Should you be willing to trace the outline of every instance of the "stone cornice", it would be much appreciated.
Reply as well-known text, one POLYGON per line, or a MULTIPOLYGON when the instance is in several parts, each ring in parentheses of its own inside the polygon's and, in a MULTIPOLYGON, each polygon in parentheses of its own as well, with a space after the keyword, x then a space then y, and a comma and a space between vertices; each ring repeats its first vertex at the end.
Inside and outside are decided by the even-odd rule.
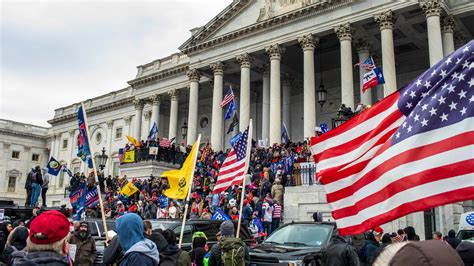
POLYGON ((179 74, 186 73, 189 69, 189 65, 182 65, 180 66, 179 66, 154 73, 138 78, 131 80, 127 82, 130 86, 134 87, 150 83, 159 80, 179 75, 179 74))
MULTIPOLYGON (((294 21, 301 20, 319 13, 329 11, 354 2, 354 0, 334 0, 329 2, 322 2, 313 4, 263 21, 255 23, 251 25, 229 33, 222 35, 210 40, 206 40, 212 32, 204 30, 198 35, 193 38, 179 48, 184 53, 188 54, 212 47, 216 45, 228 42, 246 35, 249 35, 268 30, 274 27, 280 26, 294 21)), ((244 0, 247 2, 250 0, 244 0)), ((232 15, 228 17, 234 16, 232 15)))
MULTIPOLYGON (((124 99, 105 104, 95 107, 86 110, 88 116, 99 113, 105 112, 122 107, 123 106, 132 104, 135 98, 133 97, 129 97, 124 99)), ((73 113, 48 120, 47 122, 53 126, 62 122, 64 122, 70 120, 77 119, 77 115, 74 111, 73 113)))
POLYGON ((17 131, 9 129, 1 128, 0 129, 0 133, 20 137, 25 137, 29 138, 45 140, 45 141, 49 138, 48 135, 43 135, 45 136, 30 133, 22 131, 17 131))

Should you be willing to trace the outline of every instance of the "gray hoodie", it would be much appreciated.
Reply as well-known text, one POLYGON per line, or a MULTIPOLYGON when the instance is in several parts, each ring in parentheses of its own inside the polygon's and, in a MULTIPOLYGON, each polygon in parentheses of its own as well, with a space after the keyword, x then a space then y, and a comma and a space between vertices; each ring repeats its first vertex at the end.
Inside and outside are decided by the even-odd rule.
POLYGON ((125 262, 129 258, 127 258, 130 253, 135 252, 137 252, 152 259, 156 262, 157 266, 159 263, 159 256, 160 256, 157 248, 155 244, 151 240, 147 239, 143 241, 138 242, 128 249, 125 253, 121 262, 125 262))

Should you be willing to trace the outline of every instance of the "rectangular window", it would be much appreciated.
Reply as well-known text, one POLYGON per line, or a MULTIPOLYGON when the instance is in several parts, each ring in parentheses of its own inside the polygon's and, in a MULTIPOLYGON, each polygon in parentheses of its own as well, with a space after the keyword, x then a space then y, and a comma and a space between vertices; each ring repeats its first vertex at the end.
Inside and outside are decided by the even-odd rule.
POLYGON ((15 192, 16 186, 16 177, 12 176, 10 176, 8 182, 8 187, 7 191, 10 192, 15 192))
POLYGON ((67 149, 68 145, 68 139, 63 139, 62 142, 62 149, 67 149))
POLYGON ((120 127, 121 128, 116 128, 115 131, 115 139, 118 140, 122 139, 122 128, 120 127))
POLYGON ((12 155, 11 158, 16 159, 20 159, 20 152, 18 151, 12 151, 12 155))
POLYGON ((40 161, 39 160, 40 155, 38 154, 32 154, 32 161, 36 162, 40 161))
POLYGON ((119 162, 113 162, 113 174, 112 172, 113 177, 118 176, 119 176, 119 162))

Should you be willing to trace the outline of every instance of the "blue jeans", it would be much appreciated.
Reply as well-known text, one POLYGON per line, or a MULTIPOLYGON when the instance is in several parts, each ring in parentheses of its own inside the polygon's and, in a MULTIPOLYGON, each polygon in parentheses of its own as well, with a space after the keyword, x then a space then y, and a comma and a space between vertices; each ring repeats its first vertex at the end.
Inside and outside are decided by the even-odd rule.
POLYGON ((31 205, 29 206, 35 207, 37 206, 39 197, 41 190, 41 186, 37 183, 32 183, 32 190, 31 201, 31 205))

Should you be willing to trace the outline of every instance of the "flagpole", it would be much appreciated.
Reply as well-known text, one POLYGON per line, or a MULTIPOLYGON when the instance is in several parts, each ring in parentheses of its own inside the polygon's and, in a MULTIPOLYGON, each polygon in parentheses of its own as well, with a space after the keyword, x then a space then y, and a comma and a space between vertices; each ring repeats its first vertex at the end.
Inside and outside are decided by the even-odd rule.
POLYGON ((243 176, 242 189, 241 195, 240 208, 237 227, 236 238, 239 238, 240 232, 241 223, 243 206, 244 198, 245 194, 246 178, 249 165, 252 141, 252 131, 253 129, 252 124, 253 122, 251 118, 249 122, 249 127, 247 143, 246 159, 246 163, 243 176))
POLYGON ((93 159, 93 154, 91 142, 88 127, 87 117, 83 103, 81 101, 82 112, 83 112, 85 128, 89 146, 90 158, 92 162, 96 186, 99 196, 99 202, 101 213, 102 220, 105 233, 106 241, 107 244, 109 240, 107 232, 108 232, 105 217, 104 209, 103 204, 100 187, 94 158, 93 159))
POLYGON ((189 186, 187 196, 186 195, 185 207, 180 235, 178 247, 181 248, 184 232, 184 230, 186 222, 187 214, 189 206, 189 202, 192 188, 192 180, 194 175, 194 171, 198 154, 199 146, 201 138, 201 134, 199 134, 198 137, 197 141, 198 145, 197 145, 193 161, 193 166, 189 180, 189 186))

